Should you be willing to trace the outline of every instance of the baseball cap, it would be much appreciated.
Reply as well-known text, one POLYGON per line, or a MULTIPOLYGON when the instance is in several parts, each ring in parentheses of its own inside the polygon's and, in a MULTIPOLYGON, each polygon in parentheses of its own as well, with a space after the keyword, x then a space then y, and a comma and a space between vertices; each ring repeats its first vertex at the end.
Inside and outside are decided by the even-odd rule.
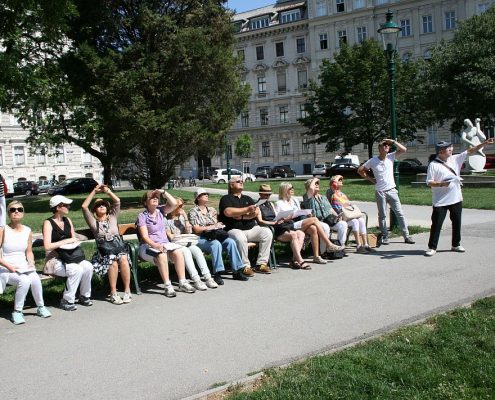
POLYGON ((57 206, 60 204, 70 204, 74 201, 62 195, 56 195, 51 198, 49 204, 51 209, 52 208, 57 206))
POLYGON ((442 149, 449 147, 453 144, 452 143, 447 141, 440 141, 435 145, 435 149, 437 153, 442 149))

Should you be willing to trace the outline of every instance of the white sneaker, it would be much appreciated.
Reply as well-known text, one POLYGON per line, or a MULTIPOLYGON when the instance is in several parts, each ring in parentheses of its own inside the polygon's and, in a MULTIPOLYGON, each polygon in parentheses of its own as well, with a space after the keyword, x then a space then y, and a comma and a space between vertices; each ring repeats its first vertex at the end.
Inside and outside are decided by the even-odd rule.
POLYGON ((164 295, 169 298, 176 297, 176 293, 173 287, 174 286, 168 285, 170 286, 165 286, 164 291, 164 295))
POLYGON ((125 303, 126 304, 131 302, 132 300, 132 296, 130 292, 124 292, 123 303, 125 303))
POLYGON ((207 278, 205 282, 207 287, 212 289, 217 288, 218 288, 218 284, 216 283, 212 277, 208 278, 207 278))
POLYGON ((425 251, 425 255, 424 253, 425 256, 430 257, 436 254, 436 250, 432 249, 427 249, 429 250, 425 251))
POLYGON ((111 294, 110 299, 111 303, 116 304, 114 305, 119 305, 123 303, 123 301, 121 297, 116 293, 112 293, 114 294, 111 294))
POLYGON ((203 291, 207 290, 207 286, 201 281, 199 277, 198 278, 198 279, 193 282, 193 286, 196 290, 203 291))
POLYGON ((194 288, 189 282, 186 281, 182 283, 179 283, 179 291, 187 293, 195 293, 196 290, 194 288))
POLYGON ((462 253, 466 251, 465 248, 463 248, 460 244, 459 246, 453 247, 452 246, 451 251, 455 252, 459 252, 462 253))

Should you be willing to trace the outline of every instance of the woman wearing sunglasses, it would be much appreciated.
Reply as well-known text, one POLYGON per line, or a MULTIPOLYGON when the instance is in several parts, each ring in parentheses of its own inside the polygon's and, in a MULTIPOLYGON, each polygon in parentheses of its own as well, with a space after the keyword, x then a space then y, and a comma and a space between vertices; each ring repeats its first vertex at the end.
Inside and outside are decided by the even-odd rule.
POLYGON ((10 222, 0 229, 0 241, 3 253, 0 259, 0 293, 3 293, 6 283, 17 287, 15 297, 14 306, 14 310, 12 314, 12 322, 17 325, 25 323, 23 312, 24 303, 28 292, 30 288, 37 307, 37 315, 43 318, 47 318, 51 316, 50 312, 44 305, 41 281, 35 269, 34 257, 32 249, 32 233, 29 227, 22 225, 22 221, 24 214, 24 209, 22 204, 18 201, 12 201, 7 208, 10 222))
POLYGON ((75 235, 75 231, 71 220, 67 217, 72 200, 60 195, 56 195, 51 198, 49 204, 53 215, 44 221, 43 226, 43 242, 46 253, 45 266, 45 271, 58 276, 67 277, 65 288, 61 302, 61 308, 66 311, 74 311, 78 308, 75 304, 75 297, 78 286, 80 291, 79 301, 79 305, 90 306, 93 304, 90 298, 91 294, 91 282, 93 271, 93 267, 91 263, 84 259, 84 254, 79 246, 79 242, 75 235))
POLYGON ((100 276, 108 275, 110 290, 110 301, 116 305, 130 303, 132 299, 130 289, 130 263, 127 251, 127 247, 119 235, 118 220, 118 216, 120 212, 120 199, 105 185, 97 185, 90 193, 81 206, 83 215, 95 238, 98 250, 92 258, 92 263, 96 274, 100 276), (112 206, 108 201, 101 199, 96 199, 90 210, 89 206, 96 193, 105 193, 112 199, 112 206), (124 295, 122 299, 117 292, 117 281, 119 270, 124 287, 124 295))

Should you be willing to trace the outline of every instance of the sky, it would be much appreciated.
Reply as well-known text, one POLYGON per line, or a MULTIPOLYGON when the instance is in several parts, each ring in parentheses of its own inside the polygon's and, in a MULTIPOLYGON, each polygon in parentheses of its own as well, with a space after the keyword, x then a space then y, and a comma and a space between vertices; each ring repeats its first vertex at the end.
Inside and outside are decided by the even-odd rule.
POLYGON ((228 8, 232 9, 237 11, 237 13, 243 12, 251 10, 265 6, 275 4, 277 0, 228 0, 228 8))

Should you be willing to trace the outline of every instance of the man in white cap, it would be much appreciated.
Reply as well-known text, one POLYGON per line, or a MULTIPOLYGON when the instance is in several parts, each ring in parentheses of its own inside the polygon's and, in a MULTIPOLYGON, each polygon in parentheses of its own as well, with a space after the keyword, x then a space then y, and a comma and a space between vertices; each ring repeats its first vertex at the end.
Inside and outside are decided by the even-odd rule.
POLYGON ((465 252, 465 248, 461 246, 461 226, 462 206, 463 196, 462 196, 460 172, 463 164, 468 155, 474 154, 481 149, 487 144, 494 144, 495 138, 490 138, 479 144, 470 148, 459 154, 453 155, 453 147, 451 143, 446 141, 442 141, 436 144, 436 158, 431 161, 428 167, 426 182, 432 188, 432 201, 433 209, 431 218, 432 222, 427 250, 425 256, 430 257, 436 254, 437 247, 441 230, 447 211, 449 211, 452 224, 452 233, 451 250, 457 252, 465 252))

